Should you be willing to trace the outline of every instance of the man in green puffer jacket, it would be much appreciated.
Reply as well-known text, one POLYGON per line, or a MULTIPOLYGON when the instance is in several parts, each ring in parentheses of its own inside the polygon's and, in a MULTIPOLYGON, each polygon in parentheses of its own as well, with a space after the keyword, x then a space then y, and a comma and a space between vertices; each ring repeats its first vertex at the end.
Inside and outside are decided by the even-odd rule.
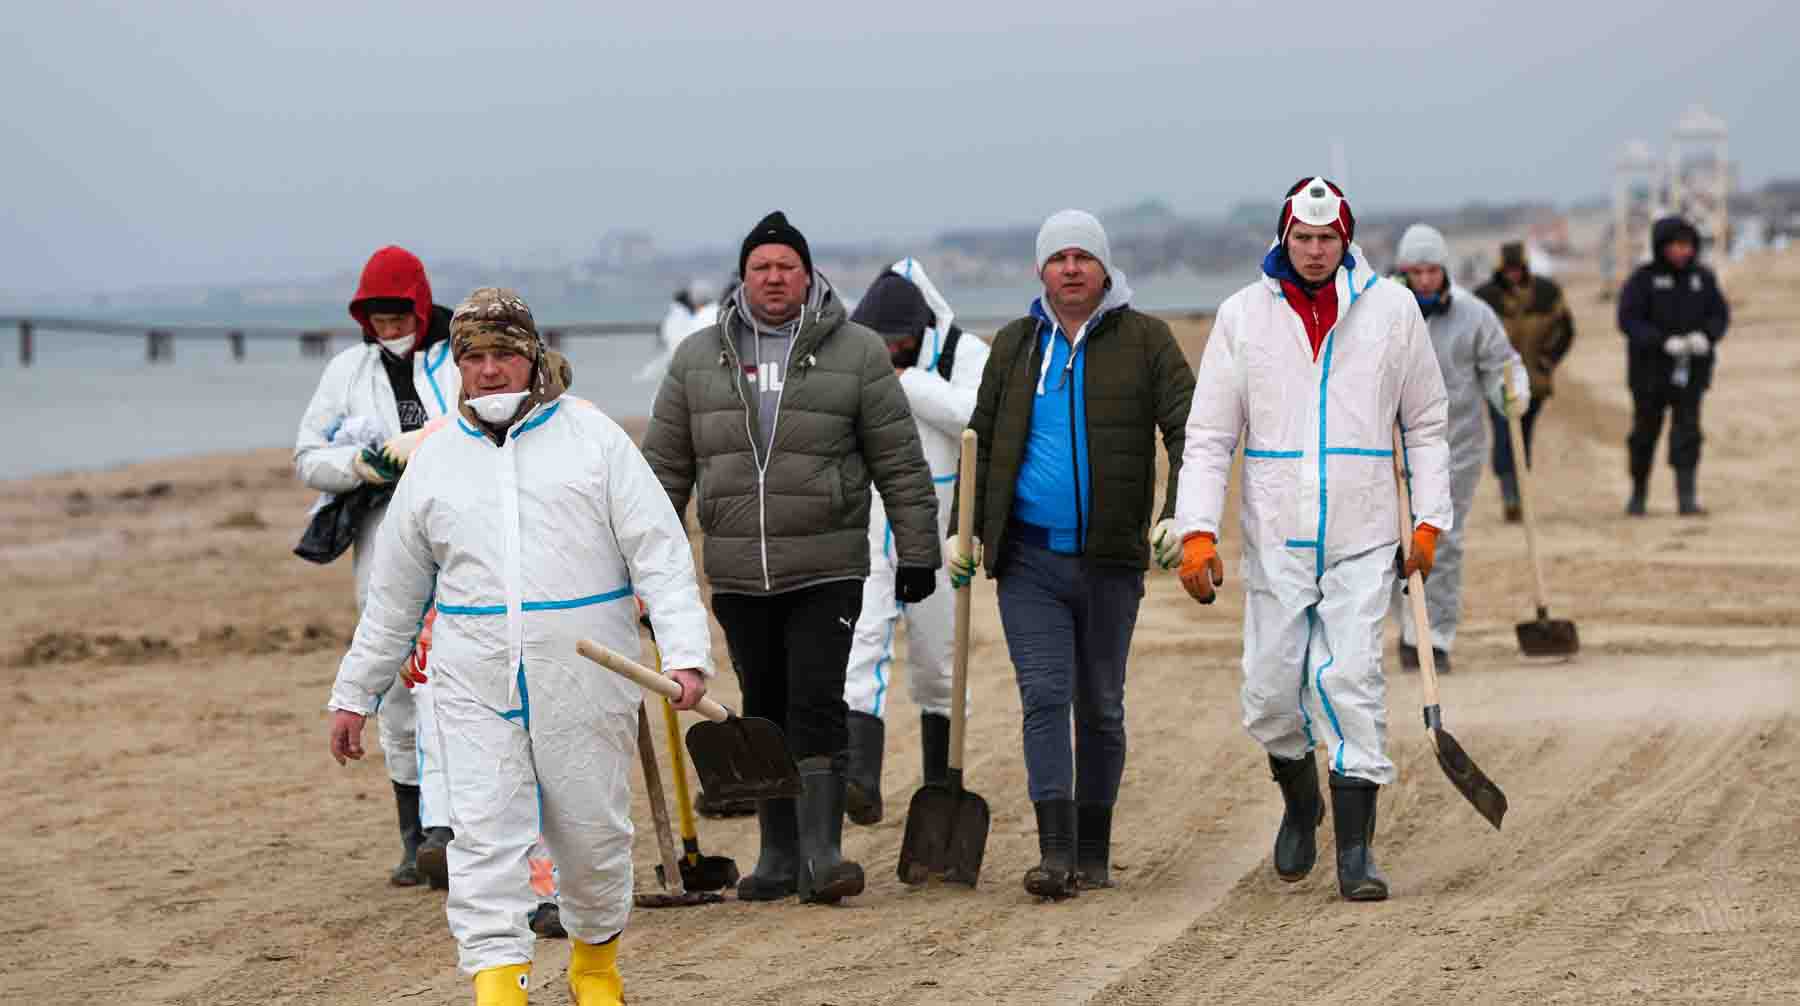
POLYGON ((846 667, 869 565, 870 481, 878 487, 891 521, 898 564, 895 595, 902 604, 922 600, 934 590, 939 563, 937 499, 908 404, 881 336, 850 321, 828 281, 814 270, 806 240, 778 211, 760 221, 743 243, 738 266, 744 282, 722 308, 719 322, 691 335, 678 347, 659 391, 642 449, 679 514, 693 497, 705 539, 704 567, 741 686, 746 714, 769 718, 783 729, 800 769, 804 790, 798 800, 766 800, 757 807, 762 846, 756 868, 738 887, 743 900, 775 900, 797 892, 806 901, 832 902, 863 891, 862 868, 840 856, 847 754, 846 667))
MULTIPOLYGON (((1021 696, 1028 788, 1036 812, 1042 861, 1023 878, 1026 891, 1041 897, 1064 899, 1084 887, 1110 887, 1110 826, 1126 755, 1124 696, 1127 656, 1150 559, 1169 570, 1181 561, 1181 543, 1172 522, 1195 377, 1166 323, 1129 307, 1131 289, 1099 221, 1084 211, 1066 210, 1048 217, 1037 236, 1037 267, 1043 290, 1026 317, 1002 327, 992 341, 970 426, 979 436, 974 514, 953 513, 953 521, 968 520, 985 550, 987 572, 997 580, 1000 615, 1021 696), (1156 507, 1157 431, 1168 461, 1168 488, 1156 507)), ((949 559, 953 584, 967 583, 979 559, 956 554, 949 559)))

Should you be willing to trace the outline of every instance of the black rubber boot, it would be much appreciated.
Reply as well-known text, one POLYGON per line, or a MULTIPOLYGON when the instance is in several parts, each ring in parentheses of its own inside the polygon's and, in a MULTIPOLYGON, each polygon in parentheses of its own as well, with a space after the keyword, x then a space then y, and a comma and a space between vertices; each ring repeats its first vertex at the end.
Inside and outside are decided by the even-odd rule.
POLYGON ((423 834, 419 816, 420 790, 418 786, 394 782, 393 786, 396 800, 399 827, 403 848, 403 858, 390 873, 390 885, 402 887, 418 886, 422 881, 417 861, 417 854, 423 839, 423 834))
POLYGON ((1633 488, 1625 509, 1626 516, 1645 516, 1647 512, 1647 498, 1648 492, 1647 477, 1633 475, 1633 488))
POLYGON ((796 805, 799 837, 800 858, 797 888, 801 900, 806 903, 833 904, 844 898, 861 894, 866 884, 861 864, 842 858, 841 845, 847 782, 837 759, 827 756, 814 756, 800 761, 798 766, 803 789, 796 805))
POLYGON ((1105 889, 1113 886, 1110 876, 1110 839, 1113 811, 1113 804, 1082 803, 1077 806, 1076 864, 1077 882, 1082 889, 1105 889))
POLYGON ((737 890, 739 899, 745 901, 770 901, 782 899, 796 894, 799 863, 799 846, 795 800, 790 798, 758 801, 756 812, 760 831, 760 849, 755 869, 740 880, 737 890))
POLYGON ((921 750, 924 785, 948 785, 948 761, 950 722, 949 717, 930 713, 921 713, 921 750))
POLYGON ((560 920, 560 910, 556 901, 546 900, 541 902, 528 914, 528 926, 537 937, 552 939, 560 939, 567 938, 567 932, 560 920))
POLYGON ((1376 811, 1379 786, 1370 782, 1333 773, 1330 780, 1335 837, 1338 879, 1341 895, 1349 901, 1379 901, 1388 898, 1388 883, 1372 857, 1372 842, 1376 825, 1376 811))
POLYGON ((1452 669, 1451 657, 1448 651, 1440 648, 1433 647, 1432 651, 1434 659, 1434 669, 1439 674, 1449 674, 1452 669))
POLYGON ((1706 510, 1699 502, 1697 492, 1697 470, 1691 467, 1676 469, 1676 475, 1678 506, 1678 514, 1685 516, 1703 516, 1707 514, 1706 510))
POLYGON ((1399 664, 1402 670, 1415 672, 1419 670, 1420 664, 1417 647, 1413 645, 1402 642, 1398 646, 1398 656, 1399 664))
POLYGON ((1027 871, 1024 878, 1024 887, 1027 892, 1038 897, 1060 900, 1076 895, 1078 891, 1075 874, 1075 848, 1077 837, 1077 808, 1073 799, 1035 801, 1041 863, 1027 871))
POLYGON ((417 857, 418 870, 432 889, 444 890, 448 888, 447 849, 454 836, 453 830, 447 827, 425 828, 423 841, 418 850, 417 857))
POLYGON ((1270 755, 1268 759, 1274 781, 1279 785, 1284 801, 1284 812, 1275 841, 1273 859, 1277 874, 1284 882, 1296 882, 1308 876, 1317 862, 1316 829, 1324 822, 1325 802, 1321 793, 1315 757, 1310 751, 1302 759, 1288 760, 1270 755))
POLYGON ((846 806, 849 819, 855 824, 867 826, 881 822, 884 811, 881 792, 881 775, 883 758, 885 723, 880 717, 852 710, 847 717, 849 745, 846 779, 846 806))

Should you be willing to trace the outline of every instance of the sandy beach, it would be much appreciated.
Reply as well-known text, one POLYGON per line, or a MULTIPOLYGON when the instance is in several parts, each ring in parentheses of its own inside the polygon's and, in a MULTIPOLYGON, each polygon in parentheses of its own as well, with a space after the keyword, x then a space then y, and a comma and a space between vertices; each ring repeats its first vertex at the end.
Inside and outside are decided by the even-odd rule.
MULTIPOLYGON (((1800 482, 1800 339, 1800 255, 1734 264, 1723 277, 1736 314, 1707 404, 1702 519, 1675 518, 1672 474, 1659 466, 1648 519, 1624 519, 1628 402, 1621 341, 1594 275, 1565 277, 1580 334, 1539 424, 1534 487, 1554 612, 1579 623, 1584 652, 1572 662, 1531 662, 1517 655, 1512 626, 1532 613, 1523 529, 1504 524, 1495 482, 1484 478, 1470 526, 1465 620, 1442 700, 1447 724, 1512 800, 1504 832, 1492 831, 1443 780, 1419 724, 1419 682, 1389 667, 1391 746, 1401 778, 1383 798, 1376 850, 1395 895, 1377 906, 1341 903, 1328 864, 1297 886, 1277 882, 1268 856, 1281 805, 1261 754, 1237 723, 1242 607, 1231 518, 1223 603, 1196 607, 1171 575, 1152 575, 1135 636, 1128 695, 1131 751, 1114 834, 1117 889, 1039 905, 1018 884, 1037 852, 1019 745, 1018 700, 989 582, 977 584, 968 782, 994 809, 981 888, 906 888, 894 878, 905 803, 919 780, 915 710, 895 708, 887 766, 888 821, 846 831, 847 852, 868 870, 869 891, 837 908, 737 904, 635 913, 620 959, 633 1002, 864 1005, 971 1003, 1774 1003, 1800 1000, 1800 482)), ((398 849, 390 787, 378 755, 342 770, 327 755, 323 702, 355 620, 348 559, 320 568, 290 555, 312 498, 279 448, 0 483, 0 748, 7 821, 0 829, 0 1002, 55 1004, 466 1003, 439 893, 385 886, 398 849)), ((566 1003, 567 942, 540 942, 533 1002, 566 1003)), ((754 863, 754 823, 702 821, 702 846, 754 863)), ((654 837, 639 795, 638 887, 653 884, 654 837)), ((1182 322, 1183 345, 1197 362, 1205 323, 1182 322)), ((735 701, 736 686, 722 673, 715 690, 735 701)))

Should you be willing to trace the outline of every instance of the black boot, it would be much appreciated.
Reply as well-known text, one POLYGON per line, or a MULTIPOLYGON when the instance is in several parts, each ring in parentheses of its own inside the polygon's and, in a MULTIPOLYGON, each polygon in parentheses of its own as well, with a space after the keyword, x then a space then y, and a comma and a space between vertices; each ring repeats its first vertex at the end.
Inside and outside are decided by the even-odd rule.
POLYGON ((422 882, 417 862, 417 854, 423 838, 419 815, 420 789, 417 785, 411 785, 394 782, 393 786, 396 800, 399 827, 403 848, 403 859, 390 873, 390 882, 393 886, 406 887, 417 886, 422 882))
POLYGON ((1077 813, 1075 801, 1071 799, 1035 801, 1041 860, 1039 865, 1028 870, 1024 878, 1024 887, 1028 893, 1042 898, 1063 899, 1078 894, 1075 877, 1075 848, 1077 837, 1077 813))
POLYGON ((702 789, 695 800, 695 810, 702 817, 719 819, 749 816, 758 812, 758 802, 752 799, 725 799, 715 798, 702 789))
POLYGON ((1707 514, 1706 509, 1699 504, 1697 493, 1697 470, 1692 467, 1676 469, 1676 476, 1678 503, 1678 514, 1685 516, 1703 516, 1707 514))
POLYGON ((1434 646, 1432 650, 1434 658, 1434 669, 1439 674, 1447 674, 1451 672, 1452 666, 1449 651, 1434 646))
POLYGON ((1333 772, 1330 777, 1339 887, 1342 896, 1349 901, 1379 901, 1388 898, 1388 883, 1376 865, 1372 853, 1372 841, 1376 825, 1376 809, 1379 786, 1364 780, 1343 776, 1333 772))
POLYGON ((423 841, 418 850, 417 857, 418 870, 432 889, 448 889, 447 857, 447 849, 454 836, 453 830, 447 827, 425 828, 423 841))
POLYGON ((846 802, 848 818, 855 824, 867 826, 881 822, 883 815, 881 780, 885 727, 881 717, 851 710, 847 718, 849 745, 848 767, 846 773, 846 802))
POLYGON ((841 844, 847 783, 840 762, 829 756, 815 756, 801 760, 798 765, 803 789, 797 803, 800 858, 798 874, 798 892, 802 901, 808 903, 833 904, 844 898, 861 894, 866 884, 861 864, 842 858, 841 844))
POLYGON ((1113 887, 1110 877, 1110 839, 1113 811, 1113 804, 1081 803, 1077 808, 1076 874, 1079 887, 1086 889, 1101 889, 1113 887))
POLYGON ((1500 477, 1500 482, 1503 499, 1504 520, 1508 523, 1520 523, 1523 517, 1523 507, 1516 472, 1510 472, 1500 477))
POLYGON ((1300 759, 1291 760, 1268 756, 1274 781, 1279 785, 1284 801, 1284 812, 1274 844, 1274 865, 1279 878, 1286 882, 1296 882, 1308 876, 1317 862, 1316 829, 1322 824, 1325 814, 1325 803, 1320 791, 1315 756, 1310 752, 1300 759))
POLYGON ((948 762, 950 719, 946 716, 929 713, 921 713, 921 748, 924 785, 948 785, 948 762))
POLYGON ((799 862, 799 846, 795 800, 790 797, 758 801, 756 811, 760 832, 760 851, 755 869, 738 883, 738 899, 745 901, 770 901, 783 899, 796 893, 799 862))
POLYGON ((1398 646, 1398 658, 1400 667, 1404 671, 1419 671, 1420 665, 1417 647, 1413 645, 1400 642, 1398 646))
POLYGON ((1626 516, 1645 516, 1647 512, 1648 476, 1634 475, 1632 492, 1625 509, 1626 516))

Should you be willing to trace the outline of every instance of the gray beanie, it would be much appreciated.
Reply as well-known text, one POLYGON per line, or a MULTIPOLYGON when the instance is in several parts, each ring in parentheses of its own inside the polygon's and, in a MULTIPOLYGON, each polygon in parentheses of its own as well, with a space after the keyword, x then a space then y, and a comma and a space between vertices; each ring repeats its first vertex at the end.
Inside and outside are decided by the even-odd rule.
POLYGON ((1448 272, 1450 267, 1450 252, 1443 236, 1437 229, 1425 224, 1417 223, 1408 227, 1401 237, 1396 254, 1396 265, 1402 267, 1413 265, 1436 265, 1448 272))
POLYGON ((1106 233, 1097 218, 1083 210, 1066 209, 1051 215, 1041 227, 1036 240, 1036 260, 1037 272, 1041 273, 1046 263, 1060 251, 1070 248, 1077 248, 1095 257, 1110 276, 1112 269, 1112 258, 1106 233))

